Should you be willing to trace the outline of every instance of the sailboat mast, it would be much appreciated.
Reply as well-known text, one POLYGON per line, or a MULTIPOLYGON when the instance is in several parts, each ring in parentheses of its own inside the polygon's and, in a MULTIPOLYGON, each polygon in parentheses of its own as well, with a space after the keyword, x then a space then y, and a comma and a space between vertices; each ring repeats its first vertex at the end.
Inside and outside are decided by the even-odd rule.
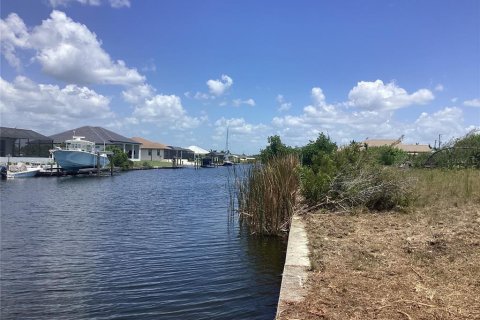
POLYGON ((227 153, 228 155, 229 151, 228 141, 229 131, 229 127, 227 127, 227 131, 226 142, 226 148, 225 153, 227 153))

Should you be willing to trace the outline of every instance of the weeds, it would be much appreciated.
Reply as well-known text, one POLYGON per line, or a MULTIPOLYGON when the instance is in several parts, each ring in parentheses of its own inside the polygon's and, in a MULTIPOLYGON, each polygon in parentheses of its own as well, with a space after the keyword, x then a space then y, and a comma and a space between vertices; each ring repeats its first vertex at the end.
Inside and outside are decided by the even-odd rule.
POLYGON ((299 180, 297 171, 297 167, 299 163, 297 156, 291 154, 283 157, 275 157, 263 165, 258 164, 251 167, 247 171, 243 179, 238 180, 238 190, 237 197, 240 222, 248 224, 253 233, 268 235, 280 235, 288 231, 296 200, 297 192, 299 188, 299 180))

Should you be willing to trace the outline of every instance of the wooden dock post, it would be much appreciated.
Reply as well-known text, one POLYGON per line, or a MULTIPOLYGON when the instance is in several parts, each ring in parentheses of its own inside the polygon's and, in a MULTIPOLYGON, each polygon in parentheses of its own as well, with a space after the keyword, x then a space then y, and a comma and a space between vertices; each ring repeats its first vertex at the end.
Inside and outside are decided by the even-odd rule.
POLYGON ((97 152, 97 176, 100 176, 100 160, 101 160, 100 156, 100 152, 97 152))
POLYGON ((110 168, 111 176, 113 176, 114 168, 113 157, 109 157, 110 159, 109 158, 110 162, 110 168))

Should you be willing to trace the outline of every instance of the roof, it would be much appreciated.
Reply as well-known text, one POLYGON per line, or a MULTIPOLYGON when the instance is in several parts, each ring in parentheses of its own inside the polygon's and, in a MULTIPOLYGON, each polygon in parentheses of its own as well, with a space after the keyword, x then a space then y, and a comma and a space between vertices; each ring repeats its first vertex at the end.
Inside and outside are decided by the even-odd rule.
POLYGON ((399 149, 404 151, 408 153, 422 153, 431 152, 431 149, 429 145, 413 144, 408 144, 398 143, 399 140, 395 139, 368 139, 363 142, 363 143, 368 145, 368 147, 372 147, 391 146, 399 149))
POLYGON ((413 144, 400 144, 396 146, 397 148, 402 150, 408 153, 427 153, 432 151, 429 145, 413 144))
POLYGON ((38 133, 32 130, 26 129, 21 129, 5 127, 0 127, 0 137, 5 138, 23 139, 38 140, 42 140, 51 142, 53 140, 52 139, 48 137, 38 133))
POLYGON ((366 144, 370 147, 391 146, 396 144, 398 140, 396 139, 368 139, 363 142, 365 144, 366 144))
POLYGON ((77 136, 81 136, 85 137, 85 140, 94 142, 97 144, 115 144, 119 143, 134 144, 138 145, 139 143, 133 140, 123 136, 114 132, 101 127, 85 126, 70 130, 50 136, 54 141, 54 143, 62 143, 67 140, 72 139, 73 135, 77 136))
POLYGON ((150 141, 146 139, 139 137, 132 137, 131 139, 137 142, 142 144, 141 147, 141 149, 170 149, 169 147, 163 144, 155 142, 150 141))
POLYGON ((192 150, 180 147, 174 146, 167 146, 171 149, 175 151, 182 151, 189 152, 193 152, 192 150))
POLYGON ((190 149, 192 151, 196 154, 204 155, 209 153, 210 152, 200 147, 196 146, 189 146, 188 149, 190 149))

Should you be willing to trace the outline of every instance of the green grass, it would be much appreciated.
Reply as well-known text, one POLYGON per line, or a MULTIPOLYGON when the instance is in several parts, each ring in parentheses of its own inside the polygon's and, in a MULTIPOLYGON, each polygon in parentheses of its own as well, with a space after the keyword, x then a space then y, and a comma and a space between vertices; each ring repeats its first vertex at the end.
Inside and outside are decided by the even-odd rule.
POLYGON ((172 165, 172 163, 167 161, 163 161, 155 160, 151 161, 147 160, 141 160, 143 161, 138 161, 134 162, 134 168, 153 167, 171 167, 172 165))
POLYGON ((415 206, 440 205, 457 205, 470 203, 475 204, 480 204, 480 170, 476 169, 415 169, 405 173, 416 179, 415 190, 416 199, 415 206))

